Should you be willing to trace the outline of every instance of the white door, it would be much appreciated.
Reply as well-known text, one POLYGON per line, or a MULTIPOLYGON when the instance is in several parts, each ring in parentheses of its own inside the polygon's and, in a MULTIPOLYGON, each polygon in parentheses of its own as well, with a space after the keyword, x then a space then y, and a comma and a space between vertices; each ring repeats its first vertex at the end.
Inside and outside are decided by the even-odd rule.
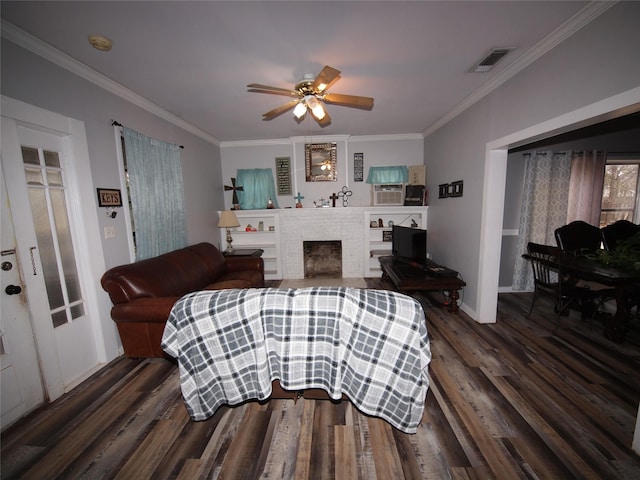
POLYGON ((2 164, 15 232, 19 262, 25 274, 23 278, 46 395, 51 400, 58 397, 90 368, 98 364, 98 351, 94 326, 89 318, 76 257, 76 238, 73 221, 79 206, 71 202, 73 186, 68 175, 73 166, 71 162, 71 138, 67 135, 21 123, 2 117, 2 164))
POLYGON ((0 378, 1 400, 1 426, 2 430, 19 418, 44 402, 44 394, 31 322, 26 303, 26 296, 16 253, 16 245, 12 220, 5 185, 4 176, 0 168, 0 199, 1 203, 0 258, 1 265, 0 274, 1 285, 0 298, 1 309, 0 326, 0 378))

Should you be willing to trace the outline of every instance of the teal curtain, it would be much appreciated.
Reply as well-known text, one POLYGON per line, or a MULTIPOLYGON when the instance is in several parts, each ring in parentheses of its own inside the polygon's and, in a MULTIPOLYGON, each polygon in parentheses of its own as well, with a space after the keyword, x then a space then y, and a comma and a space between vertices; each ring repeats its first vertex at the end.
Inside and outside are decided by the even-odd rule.
POLYGON ((136 260, 153 257, 186 246, 186 232, 183 199, 183 179, 181 170, 180 149, 177 145, 168 144, 148 137, 133 130, 123 127, 127 171, 129 180, 129 189, 135 236, 136 260))
POLYGON ((270 198, 275 208, 279 208, 277 202, 273 173, 271 169, 267 168, 265 169, 238 169, 236 177, 236 185, 243 187, 243 191, 237 191, 239 204, 242 210, 265 209, 270 198))
POLYGON ((408 183, 408 167, 404 166, 372 166, 369 170, 368 177, 366 183, 373 184, 389 184, 408 183))

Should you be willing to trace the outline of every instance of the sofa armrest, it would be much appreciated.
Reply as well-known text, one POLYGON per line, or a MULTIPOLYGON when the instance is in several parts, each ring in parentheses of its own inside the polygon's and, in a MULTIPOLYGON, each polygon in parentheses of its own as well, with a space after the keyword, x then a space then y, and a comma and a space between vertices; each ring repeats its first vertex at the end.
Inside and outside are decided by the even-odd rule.
POLYGON ((260 257, 235 257, 231 256, 229 257, 225 257, 227 271, 231 272, 246 271, 264 272, 264 260, 260 257))
POLYGON ((165 323, 168 319, 171 310, 180 297, 145 297, 133 300, 129 302, 116 305, 111 309, 111 317, 116 322, 140 322, 165 323))

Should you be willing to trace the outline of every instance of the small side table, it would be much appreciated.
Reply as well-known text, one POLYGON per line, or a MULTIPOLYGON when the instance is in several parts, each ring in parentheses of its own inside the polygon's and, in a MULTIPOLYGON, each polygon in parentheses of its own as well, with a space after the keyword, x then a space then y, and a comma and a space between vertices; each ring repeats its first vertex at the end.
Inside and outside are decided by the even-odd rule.
POLYGON ((241 256, 250 257, 261 257, 264 251, 263 249, 235 249, 230 254, 225 251, 222 252, 223 256, 227 257, 228 256, 236 256, 243 257, 241 256))

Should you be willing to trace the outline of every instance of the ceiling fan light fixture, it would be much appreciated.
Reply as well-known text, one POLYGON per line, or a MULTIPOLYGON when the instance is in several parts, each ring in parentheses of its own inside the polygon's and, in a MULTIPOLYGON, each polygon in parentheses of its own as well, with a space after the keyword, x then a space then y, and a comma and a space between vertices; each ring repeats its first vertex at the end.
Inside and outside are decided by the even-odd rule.
POLYGON ((315 107, 311 109, 313 116, 318 120, 323 120, 326 114, 323 107, 319 102, 315 107))
POLYGON ((325 117, 326 113, 325 112, 322 104, 316 97, 312 95, 305 96, 305 101, 308 107, 311 111, 313 115, 317 120, 321 120, 325 117))
POLYGON ((299 119, 303 117, 306 114, 307 110, 307 105, 303 102, 305 101, 300 101, 296 106, 293 111, 294 116, 299 119))

